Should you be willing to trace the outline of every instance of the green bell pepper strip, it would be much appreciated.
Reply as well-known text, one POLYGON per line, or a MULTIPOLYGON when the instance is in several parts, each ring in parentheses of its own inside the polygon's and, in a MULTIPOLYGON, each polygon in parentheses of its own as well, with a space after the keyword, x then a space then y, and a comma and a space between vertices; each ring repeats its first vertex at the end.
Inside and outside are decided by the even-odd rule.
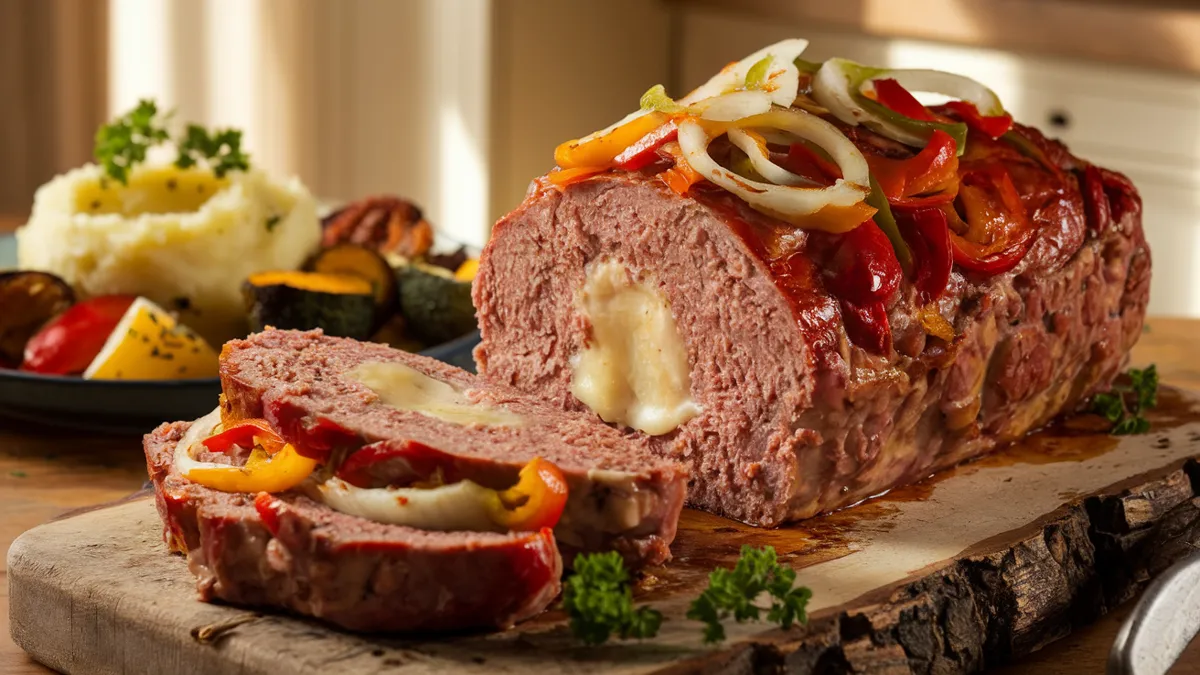
POLYGON ((886 197, 874 176, 870 176, 871 193, 865 199, 866 203, 878 209, 873 218, 878 227, 883 231, 891 243, 897 258, 906 275, 911 273, 913 269, 913 259, 910 247, 901 235, 898 225, 892 213, 886 197))
POLYGON ((881 121, 882 125, 877 122, 876 126, 892 126, 912 135, 918 136, 927 140, 934 130, 942 130, 953 138, 956 144, 958 157, 965 152, 968 129, 966 123, 947 123, 916 120, 894 111, 880 103, 864 96, 861 92, 861 87, 866 82, 888 74, 888 69, 846 63, 845 67, 849 78, 849 93, 856 103, 881 121))

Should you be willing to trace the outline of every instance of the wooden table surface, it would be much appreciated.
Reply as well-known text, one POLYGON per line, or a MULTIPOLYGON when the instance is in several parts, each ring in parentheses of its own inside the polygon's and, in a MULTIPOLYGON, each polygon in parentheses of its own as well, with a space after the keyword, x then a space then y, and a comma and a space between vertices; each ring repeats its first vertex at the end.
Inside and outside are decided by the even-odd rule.
MULTIPOLYGON (((9 675, 45 675, 52 672, 29 659, 9 638, 6 554, 12 540, 23 531, 74 509, 118 499, 140 488, 147 477, 139 439, 127 437, 103 437, 22 425, 0 420, 0 549, 5 555, 0 557, 0 672, 9 675)), ((1033 674, 1081 674, 1101 673, 1118 628, 1132 607, 1126 605, 1093 625, 1058 642, 1009 668, 1007 672, 1033 674)), ((1148 321, 1148 328, 1133 353, 1134 366, 1156 362, 1163 382, 1200 391, 1200 361, 1195 352, 1196 337, 1200 332, 1200 320, 1159 318, 1148 321)), ((1171 673, 1186 675, 1200 675, 1200 640, 1194 643, 1171 673)), ((0 217, 0 233, 14 227, 14 219, 0 217)))

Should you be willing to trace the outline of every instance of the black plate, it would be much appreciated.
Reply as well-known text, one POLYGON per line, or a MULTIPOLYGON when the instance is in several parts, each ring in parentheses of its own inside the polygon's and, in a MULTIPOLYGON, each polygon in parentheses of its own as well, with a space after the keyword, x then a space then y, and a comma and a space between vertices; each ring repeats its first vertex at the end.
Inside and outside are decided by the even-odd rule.
MULTIPOLYGON (((50 376, 0 369, 0 416, 55 427, 114 433, 146 433, 164 421, 195 419, 213 410, 221 390, 218 378, 165 381, 84 380, 78 377, 50 376)), ((477 332, 425 350, 423 354, 474 372, 473 350, 480 340, 477 332)))

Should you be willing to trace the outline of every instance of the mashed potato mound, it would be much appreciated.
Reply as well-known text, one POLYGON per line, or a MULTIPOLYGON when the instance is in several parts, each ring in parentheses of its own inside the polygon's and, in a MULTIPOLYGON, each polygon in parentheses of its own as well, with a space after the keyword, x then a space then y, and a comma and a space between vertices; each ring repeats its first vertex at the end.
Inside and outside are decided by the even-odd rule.
POLYGON ((17 232, 19 267, 51 272, 62 277, 82 295, 127 294, 141 295, 171 311, 178 311, 180 320, 215 345, 246 334, 248 324, 241 293, 242 283, 252 272, 298 268, 319 245, 320 228, 315 201, 298 180, 277 183, 260 171, 233 172, 219 179, 207 168, 180 169, 168 164, 135 167, 126 186, 105 177, 101 168, 90 164, 57 177, 37 191, 29 224, 17 232))

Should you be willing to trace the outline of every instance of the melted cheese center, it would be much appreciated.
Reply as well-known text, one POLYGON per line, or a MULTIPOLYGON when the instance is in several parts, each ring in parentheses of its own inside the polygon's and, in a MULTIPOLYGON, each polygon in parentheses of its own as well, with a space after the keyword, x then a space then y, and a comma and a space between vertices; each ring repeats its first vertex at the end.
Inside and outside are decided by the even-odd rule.
POLYGON ((571 392, 607 422, 621 424, 652 435, 668 433, 696 415, 700 409, 691 398, 690 368, 686 349, 667 301, 658 290, 647 284, 630 280, 625 268, 617 262, 607 261, 593 265, 577 299, 581 313, 589 320, 592 330, 590 342, 572 360, 573 373, 571 392))
POLYGON ((433 378, 403 364, 391 362, 365 362, 345 373, 347 377, 362 384, 379 396, 381 402, 394 408, 416 412, 448 422, 463 425, 500 426, 519 426, 524 422, 522 417, 504 409, 471 402, 460 391, 449 384, 433 378))

